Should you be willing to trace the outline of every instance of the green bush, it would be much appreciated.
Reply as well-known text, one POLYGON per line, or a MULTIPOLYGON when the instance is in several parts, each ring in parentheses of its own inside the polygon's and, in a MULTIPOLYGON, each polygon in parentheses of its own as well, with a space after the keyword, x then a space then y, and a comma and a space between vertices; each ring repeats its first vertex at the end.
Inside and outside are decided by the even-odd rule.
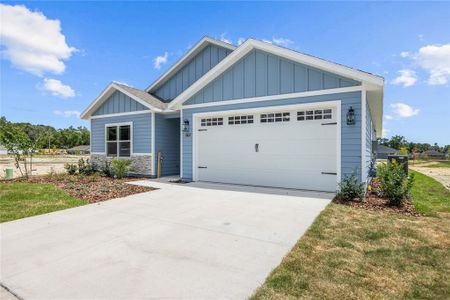
POLYGON ((122 159, 114 158, 112 161, 112 168, 116 176, 120 179, 124 177, 126 172, 130 170, 130 167, 131 161, 126 159, 122 159))
POLYGON ((105 159, 104 161, 103 159, 101 166, 100 164, 99 170, 103 176, 112 177, 113 173, 111 166, 111 162, 105 159))
POLYGON ((377 175, 379 179, 379 190, 382 196, 388 199, 390 205, 401 206, 404 200, 409 197, 409 193, 413 185, 414 181, 414 174, 410 174, 409 178, 403 168, 403 165, 394 161, 391 163, 383 164, 378 166, 377 171, 377 175))
POLYGON ((75 164, 66 163, 64 166, 64 167, 69 175, 73 175, 77 173, 78 169, 78 166, 75 164))
POLYGON ((88 176, 93 174, 96 172, 97 172, 95 165, 91 163, 89 159, 84 160, 82 157, 78 162, 78 171, 80 174, 88 176))
POLYGON ((346 201, 351 201, 355 199, 356 198, 360 200, 364 199, 364 183, 360 182, 359 181, 354 173, 353 173, 349 176, 348 176, 343 180, 339 184, 340 189, 338 193, 338 197, 343 200, 346 201))

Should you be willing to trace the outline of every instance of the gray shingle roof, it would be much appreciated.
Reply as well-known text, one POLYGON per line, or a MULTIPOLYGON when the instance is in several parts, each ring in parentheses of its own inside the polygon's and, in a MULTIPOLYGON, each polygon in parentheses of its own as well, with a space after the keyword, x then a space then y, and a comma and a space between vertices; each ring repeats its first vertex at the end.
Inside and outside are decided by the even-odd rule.
POLYGON ((146 102, 155 108, 164 109, 167 107, 167 103, 164 102, 152 95, 142 90, 137 89, 126 85, 115 82, 114 83, 114 84, 125 90, 130 93, 142 100, 146 102))

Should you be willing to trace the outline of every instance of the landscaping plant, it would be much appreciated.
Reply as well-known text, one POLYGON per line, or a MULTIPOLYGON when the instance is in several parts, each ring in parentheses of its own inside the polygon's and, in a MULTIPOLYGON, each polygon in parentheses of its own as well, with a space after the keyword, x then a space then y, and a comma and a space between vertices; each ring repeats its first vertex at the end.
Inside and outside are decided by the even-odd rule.
POLYGON ((349 176, 348 176, 340 183, 339 184, 340 190, 338 193, 338 197, 343 200, 346 201, 351 201, 355 199, 363 200, 364 196, 364 183, 360 182, 359 181, 356 177, 355 173, 354 172, 349 176))
POLYGON ((89 159, 84 160, 82 157, 78 162, 78 170, 80 174, 84 175, 89 176, 97 172, 96 167, 95 165, 91 163, 89 159))
POLYGON ((383 164, 377 167, 377 173, 379 180, 379 190, 382 196, 388 199, 390 205, 400 206, 404 203, 402 202, 409 197, 409 193, 413 185, 414 181, 414 174, 408 175, 404 170, 403 165, 394 161, 391 163, 383 164))
POLYGON ((76 174, 78 170, 78 166, 75 164, 66 163, 64 166, 64 167, 69 175, 74 175, 76 174))
POLYGON ((124 177, 126 172, 130 170, 130 166, 131 162, 130 160, 114 158, 112 161, 113 170, 116 176, 120 179, 124 177))

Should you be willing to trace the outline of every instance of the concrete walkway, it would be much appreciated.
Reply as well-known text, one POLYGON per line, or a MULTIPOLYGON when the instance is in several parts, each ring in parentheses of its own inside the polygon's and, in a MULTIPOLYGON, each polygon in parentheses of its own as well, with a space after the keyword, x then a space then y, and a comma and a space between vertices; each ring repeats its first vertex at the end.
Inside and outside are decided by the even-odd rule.
POLYGON ((1 224, 1 241, 0 282, 19 297, 25 299, 137 299, 160 298, 219 298, 246 299, 265 279, 272 269, 275 268, 334 195, 329 194, 200 183, 188 184, 171 184, 160 182, 143 181, 138 184, 156 186, 159 190, 108 201, 1 224))

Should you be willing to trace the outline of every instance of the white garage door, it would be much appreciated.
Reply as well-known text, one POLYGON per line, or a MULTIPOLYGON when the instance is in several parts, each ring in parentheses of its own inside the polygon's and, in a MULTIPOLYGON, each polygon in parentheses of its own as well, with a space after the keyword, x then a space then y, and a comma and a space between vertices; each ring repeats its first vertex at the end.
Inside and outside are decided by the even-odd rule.
POLYGON ((337 109, 330 106, 290 110, 274 109, 270 111, 238 111, 224 114, 220 113, 204 115, 195 118, 196 125, 194 153, 194 180, 239 184, 325 191, 335 191, 337 186, 337 159, 338 155, 337 142, 337 109))

